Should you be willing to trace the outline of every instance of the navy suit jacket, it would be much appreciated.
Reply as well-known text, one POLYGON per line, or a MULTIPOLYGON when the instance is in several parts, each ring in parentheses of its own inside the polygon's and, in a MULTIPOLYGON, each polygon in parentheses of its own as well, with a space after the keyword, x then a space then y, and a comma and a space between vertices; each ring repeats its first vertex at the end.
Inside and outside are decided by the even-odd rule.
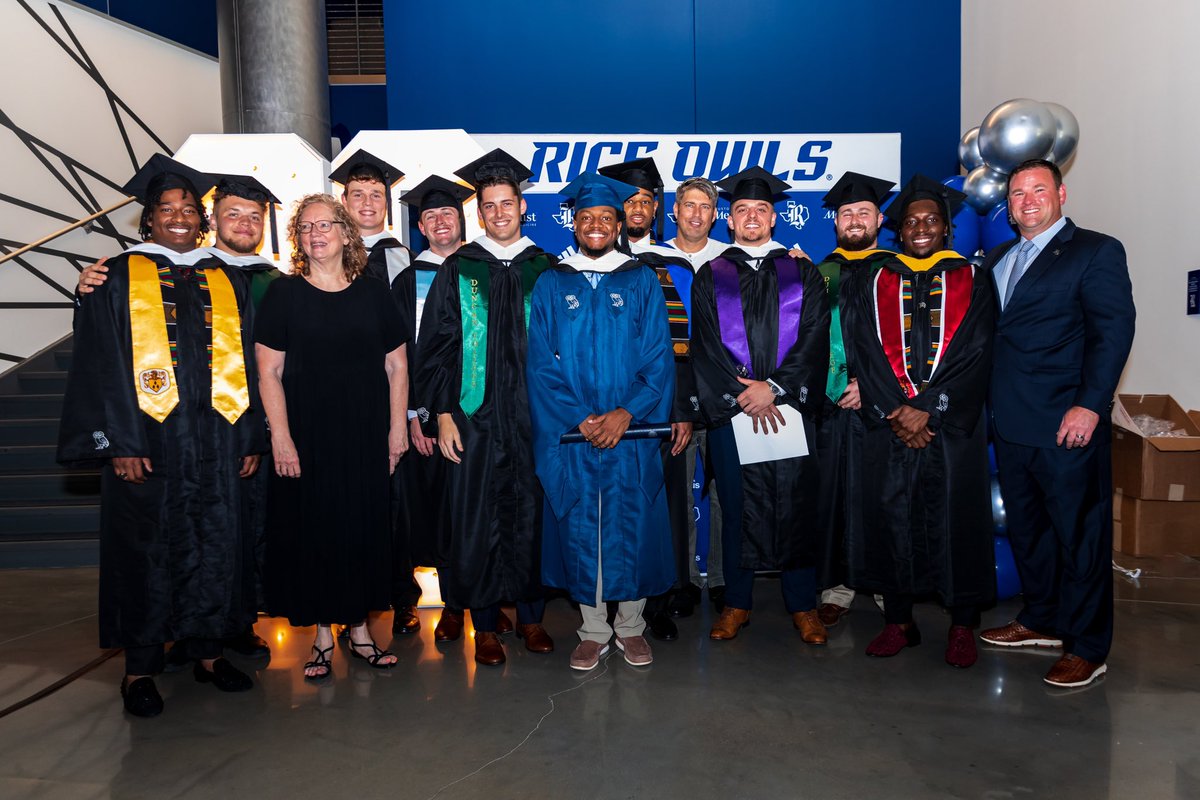
MULTIPOLYGON (((990 397, 995 432, 1009 443, 1052 448, 1064 414, 1072 405, 1090 409, 1106 419, 1134 337, 1135 311, 1125 252, 1119 240, 1100 233, 1079 228, 1069 221, 1029 265, 1004 310, 997 316, 990 397)), ((982 266, 996 275, 1005 255, 1019 241, 1015 239, 989 251, 982 266)), ((997 294, 1002 290, 997 279, 997 294)))

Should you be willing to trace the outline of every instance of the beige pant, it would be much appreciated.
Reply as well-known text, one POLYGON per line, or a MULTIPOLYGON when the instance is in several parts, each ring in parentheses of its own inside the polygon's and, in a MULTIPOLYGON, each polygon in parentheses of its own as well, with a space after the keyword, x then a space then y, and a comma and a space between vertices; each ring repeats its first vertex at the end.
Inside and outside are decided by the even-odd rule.
POLYGON ((625 638, 642 635, 646 626, 643 617, 645 598, 619 602, 614 624, 610 626, 607 620, 607 604, 603 598, 602 546, 598 546, 597 555, 597 580, 595 605, 579 604, 583 622, 577 632, 581 640, 608 643, 614 632, 621 638, 625 638))

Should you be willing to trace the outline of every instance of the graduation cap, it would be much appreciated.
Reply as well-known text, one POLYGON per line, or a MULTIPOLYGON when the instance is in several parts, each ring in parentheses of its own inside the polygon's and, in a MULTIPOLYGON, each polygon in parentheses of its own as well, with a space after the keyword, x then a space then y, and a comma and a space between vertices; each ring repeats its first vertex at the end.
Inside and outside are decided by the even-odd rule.
POLYGON ((655 196, 658 204, 655 222, 655 241, 662 241, 665 213, 665 198, 664 183, 653 159, 647 157, 599 168, 600 174, 648 191, 655 196))
POLYGON ((532 171, 514 157, 501 149, 497 148, 457 170, 455 174, 476 189, 489 178, 499 178, 513 181, 519 187, 524 181, 533 176, 532 171))
POLYGON ((823 207, 836 210, 844 205, 866 201, 881 209, 895 183, 855 172, 847 171, 823 197, 823 207))
POLYGON ((731 205, 740 200, 759 200, 774 204, 780 196, 790 188, 788 184, 759 166, 753 166, 732 176, 717 182, 717 186, 730 195, 731 205))
POLYGON ((903 221, 908 206, 919 200, 934 200, 942 210, 948 228, 954 216, 966 200, 967 195, 937 181, 920 174, 915 174, 883 212, 896 227, 903 221))
POLYGON ((353 179, 380 181, 384 185, 387 214, 387 224, 390 229, 393 224, 393 216, 391 186, 406 175, 403 171, 367 151, 359 149, 352 154, 330 173, 330 179, 345 187, 353 179))
POLYGON ((623 205, 626 199, 637 193, 639 187, 625 183, 595 172, 586 172, 581 174, 563 189, 561 194, 574 201, 575 211, 600 206, 615 208, 619 219, 624 219, 623 205))
POLYGON ((416 211, 418 218, 427 210, 438 208, 453 207, 458 210, 460 221, 460 235, 465 242, 465 216, 463 212, 463 204, 475 193, 472 189, 437 175, 431 175, 401 196, 400 201, 416 211))
POLYGON ((182 189, 191 194, 198 202, 217 181, 214 176, 199 171, 160 153, 155 153, 147 161, 123 187, 122 191, 134 197, 144 206, 154 197, 165 191, 176 189, 182 189))
MULTIPOLYGON (((271 249, 275 260, 279 260, 280 253, 276 209, 276 204, 282 203, 265 185, 252 176, 231 174, 216 174, 212 176, 216 179, 215 193, 237 197, 267 206, 271 241, 271 249)), ((213 210, 215 214, 215 200, 213 210)))

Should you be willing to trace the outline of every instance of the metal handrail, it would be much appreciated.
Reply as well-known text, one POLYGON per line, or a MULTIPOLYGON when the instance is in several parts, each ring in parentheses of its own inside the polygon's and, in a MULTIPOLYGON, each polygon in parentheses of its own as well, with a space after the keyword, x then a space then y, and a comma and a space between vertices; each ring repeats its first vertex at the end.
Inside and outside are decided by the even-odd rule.
POLYGON ((0 265, 25 253, 42 246, 53 240, 98 218, 117 210, 136 200, 131 196, 105 209, 96 212, 89 216, 71 223, 63 228, 36 241, 25 245, 15 251, 0 256, 0 265))

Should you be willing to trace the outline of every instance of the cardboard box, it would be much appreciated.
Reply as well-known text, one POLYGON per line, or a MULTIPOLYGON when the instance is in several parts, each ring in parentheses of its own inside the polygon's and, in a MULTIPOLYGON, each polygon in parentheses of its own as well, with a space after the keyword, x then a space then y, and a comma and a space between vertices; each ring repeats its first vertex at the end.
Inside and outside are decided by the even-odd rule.
POLYGON ((1183 502, 1200 501, 1200 427, 1170 395, 1141 395, 1119 394, 1112 411, 1113 431, 1113 468, 1114 490, 1128 496, 1148 500, 1183 502), (1170 421, 1187 432, 1187 436, 1143 436, 1131 420, 1133 416, 1145 414, 1170 421))
POLYGON ((1179 502, 1139 499, 1116 493, 1113 499, 1113 515, 1114 549, 1124 554, 1137 556, 1182 554, 1189 556, 1200 556, 1200 502, 1179 502))

